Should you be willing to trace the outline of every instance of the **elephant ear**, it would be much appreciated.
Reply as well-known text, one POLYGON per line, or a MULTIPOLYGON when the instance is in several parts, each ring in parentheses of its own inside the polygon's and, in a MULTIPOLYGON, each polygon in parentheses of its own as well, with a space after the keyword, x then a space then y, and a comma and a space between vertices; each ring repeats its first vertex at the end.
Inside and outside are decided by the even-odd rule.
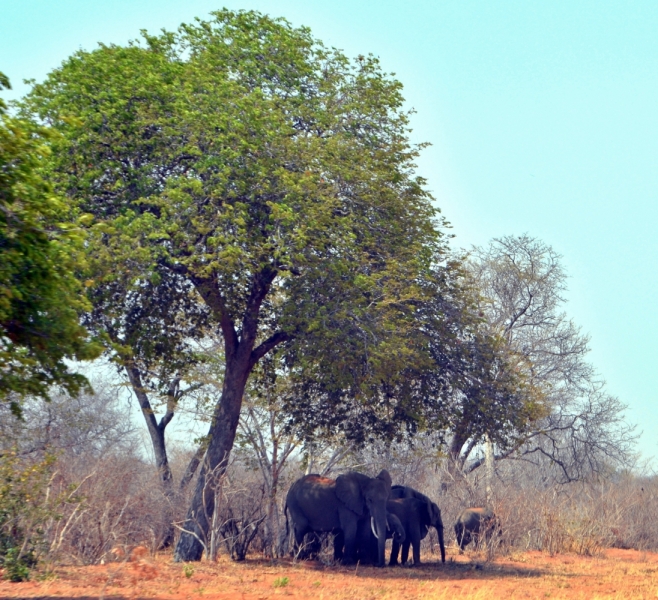
POLYGON ((338 476, 336 480, 336 495, 348 508, 359 516, 363 516, 365 508, 365 501, 361 491, 362 478, 367 477, 358 473, 349 473, 347 474, 338 476))
POLYGON ((391 477, 389 473, 386 469, 384 469, 378 474, 377 478, 385 482, 390 492, 390 490, 392 485, 392 481, 391 477))
POLYGON ((439 523, 443 526, 442 521, 441 512, 437 504, 431 501, 430 506, 430 515, 432 526, 433 524, 436 528, 439 523))
POLYGON ((428 527, 433 525, 434 521, 434 517, 433 504, 430 499, 423 495, 421 495, 422 497, 415 498, 417 503, 418 509, 421 515, 421 521, 424 526, 428 527))

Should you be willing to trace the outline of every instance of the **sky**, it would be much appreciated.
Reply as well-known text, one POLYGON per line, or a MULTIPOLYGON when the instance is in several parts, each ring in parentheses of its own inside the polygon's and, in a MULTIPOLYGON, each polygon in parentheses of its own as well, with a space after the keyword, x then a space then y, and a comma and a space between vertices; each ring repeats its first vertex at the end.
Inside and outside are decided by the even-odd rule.
POLYGON ((310 27, 315 37, 354 56, 371 53, 403 83, 408 107, 416 110, 411 121, 413 141, 431 143, 418 162, 418 169, 452 227, 454 247, 468 248, 501 236, 527 234, 539 238, 560 253, 569 276, 566 311, 591 339, 590 360, 608 384, 608 390, 628 405, 627 418, 643 432, 638 446, 645 458, 658 457, 658 400, 653 381, 658 333, 656 268, 658 261, 658 3, 654 1, 556 0, 542 2, 486 0, 371 1, 367 0, 223 0, 219 3, 203 0, 0 0, 0 70, 10 77, 14 89, 2 97, 18 98, 29 89, 21 80, 32 77, 38 81, 78 49, 92 50, 98 42, 122 44, 138 37, 141 28, 153 33, 193 20, 220 8, 253 9, 310 27))

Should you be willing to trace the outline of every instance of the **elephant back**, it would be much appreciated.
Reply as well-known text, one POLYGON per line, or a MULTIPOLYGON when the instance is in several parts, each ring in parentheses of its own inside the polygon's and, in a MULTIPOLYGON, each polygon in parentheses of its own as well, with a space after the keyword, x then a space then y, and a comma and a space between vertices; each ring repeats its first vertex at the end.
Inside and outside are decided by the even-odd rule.
POLYGON ((433 526, 442 526, 440 510, 437 504, 431 501, 429 497, 409 486, 395 485, 391 489, 391 498, 402 499, 414 499, 419 503, 418 505, 423 515, 422 519, 423 523, 426 527, 433 526))
POLYGON ((481 524, 487 524, 493 521, 495 518, 493 511, 489 508, 485 507, 472 507, 462 510, 458 517, 457 522, 463 525, 472 531, 477 531, 481 524))
POLYGON ((310 474, 302 477, 294 482, 289 489, 286 498, 286 507, 293 508, 297 506, 300 495, 305 493, 306 489, 312 487, 333 488, 335 485, 335 480, 316 474, 310 474))
POLYGON ((429 504, 432 502, 430 498, 424 494, 413 488, 408 486, 398 485, 393 485, 391 489, 391 498, 413 498, 417 499, 422 500, 429 504))

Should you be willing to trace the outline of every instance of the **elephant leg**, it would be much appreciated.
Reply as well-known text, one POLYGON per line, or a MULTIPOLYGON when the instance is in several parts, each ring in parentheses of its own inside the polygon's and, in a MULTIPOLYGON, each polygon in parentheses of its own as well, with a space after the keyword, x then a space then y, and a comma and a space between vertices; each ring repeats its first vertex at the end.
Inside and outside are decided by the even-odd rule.
POLYGON ((414 523, 410 529, 409 533, 410 535, 410 541, 412 546, 414 566, 420 565, 420 552, 421 532, 420 523, 414 523))
POLYGON ((356 561, 356 549, 357 527, 357 523, 355 519, 342 523, 342 527, 344 538, 344 549, 343 564, 354 564, 356 561))
POLYGON ((307 524, 297 524, 297 522, 294 526, 294 536, 295 542, 293 550, 294 556, 297 558, 301 558, 301 554, 304 547, 304 540, 306 533, 310 531, 306 525, 307 524))
POLYGON ((378 559, 378 542, 374 536, 369 540, 364 557, 363 564, 373 565, 377 565, 378 559))
POLYGON ((471 542, 471 535, 468 531, 464 531, 462 535, 462 540, 460 545, 459 543, 459 548, 460 546, 462 553, 465 549, 466 551, 466 546, 468 546, 471 542))
POLYGON ((421 540, 417 539, 412 541, 413 556, 414 566, 420 565, 420 541, 421 540))
POLYGON ((401 560, 401 564, 406 564, 408 559, 410 545, 410 541, 406 540, 405 541, 402 546, 401 560))
POLYGON ((390 558, 389 565, 394 566, 398 564, 398 556, 400 549, 400 543, 395 539, 393 539, 390 558))
POLYGON ((334 545, 334 560, 338 561, 342 560, 343 556, 344 544, 344 535, 342 530, 340 530, 335 534, 333 543, 334 545))
POLYGON ((462 524, 458 524, 455 528, 456 536, 460 554, 463 553, 466 546, 470 541, 470 537, 467 532, 466 528, 462 524))

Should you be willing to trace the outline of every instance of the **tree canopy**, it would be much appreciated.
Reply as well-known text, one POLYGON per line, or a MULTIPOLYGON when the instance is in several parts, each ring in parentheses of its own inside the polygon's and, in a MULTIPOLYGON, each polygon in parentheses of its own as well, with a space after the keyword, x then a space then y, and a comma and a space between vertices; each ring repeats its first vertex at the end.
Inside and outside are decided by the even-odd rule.
MULTIPOLYGON (((82 284, 74 277, 82 263, 80 226, 66 221, 69 215, 63 198, 55 194, 42 175, 43 168, 50 155, 51 132, 28 121, 12 117, 7 112, 5 104, 0 101, 0 400, 8 400, 14 413, 20 414, 20 398, 26 394, 47 397, 52 385, 58 385, 75 394, 86 382, 85 378, 71 371, 64 360, 93 358, 98 355, 100 347, 91 340, 85 328, 80 323, 79 314, 88 307, 82 284)), ((0 72, 0 88, 9 86, 9 81, 0 72)))
POLYGON ((79 210, 94 216, 95 262, 103 265, 95 285, 125 279, 135 288, 172 281, 171 288, 190 295, 183 282, 191 282, 211 310, 230 344, 241 334, 241 318, 264 301, 259 342, 268 340, 262 351, 282 340, 312 334, 330 350, 341 336, 340 360, 334 353, 335 374, 355 376, 354 370, 342 368, 352 360, 344 333, 352 328, 351 344, 376 351, 371 329, 386 319, 372 319, 373 308, 390 317, 397 309, 390 304, 419 294, 414 275, 429 264, 442 244, 436 212, 421 179, 412 174, 417 149, 409 144, 400 83, 382 73, 375 58, 361 57, 353 62, 315 41, 308 31, 255 13, 219 11, 211 21, 182 26, 178 32, 149 37, 128 47, 104 46, 93 52, 79 52, 33 90, 26 107, 63 134, 53 145, 53 174, 59 189, 74 200, 79 210))
POLYGON ((450 437, 477 444, 486 433, 503 447, 514 445, 528 423, 544 413, 542 398, 534 393, 523 374, 518 372, 514 358, 501 338, 491 331, 478 307, 476 290, 471 287, 463 271, 461 261, 455 259, 442 266, 436 266, 424 274, 425 295, 414 302, 405 335, 412 341, 414 352, 405 359, 389 362, 391 372, 385 377, 370 378, 366 392, 375 402, 359 403, 344 389, 332 389, 319 361, 312 376, 297 377, 294 367, 289 371, 292 384, 283 393, 290 425, 310 438, 320 438, 340 432, 347 440, 358 445, 378 439, 399 439, 422 432, 433 434, 434 439, 444 442, 450 437))

